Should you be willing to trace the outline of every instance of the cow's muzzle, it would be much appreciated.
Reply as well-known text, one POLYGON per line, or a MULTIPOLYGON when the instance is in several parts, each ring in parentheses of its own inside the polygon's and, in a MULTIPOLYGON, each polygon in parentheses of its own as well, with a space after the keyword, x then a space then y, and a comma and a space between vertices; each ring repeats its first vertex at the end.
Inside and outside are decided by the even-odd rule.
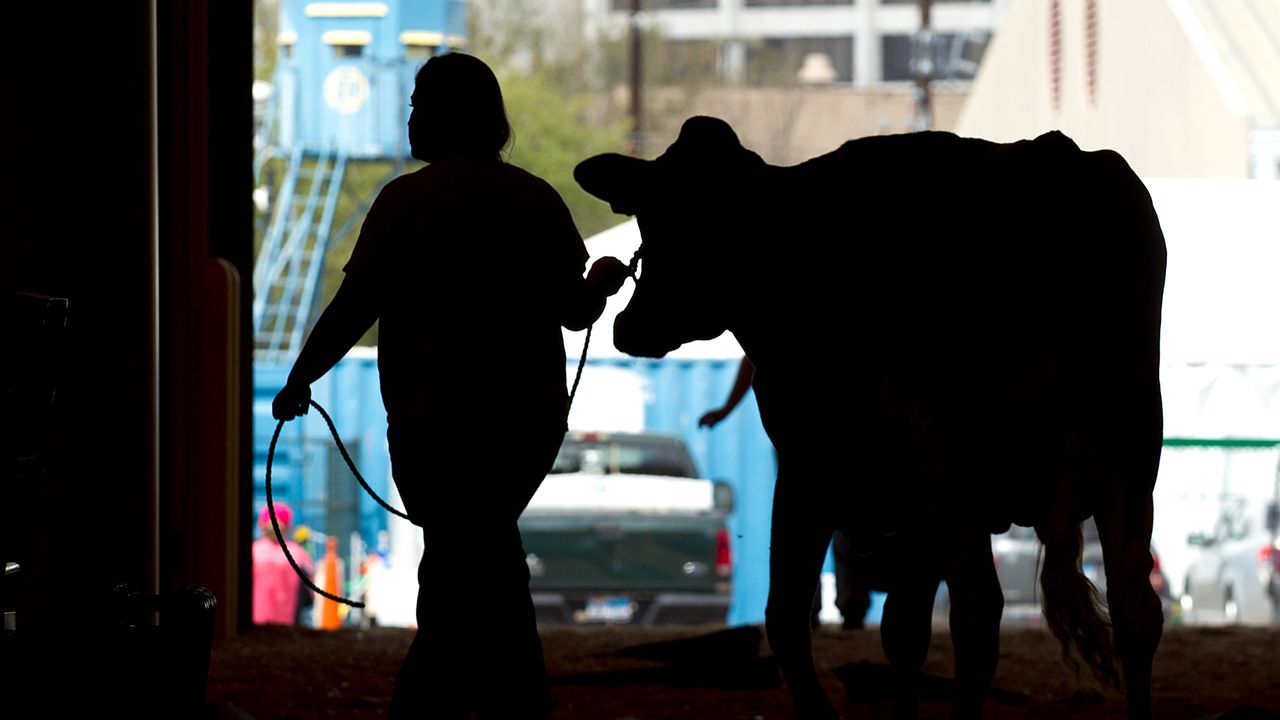
POLYGON ((635 357, 660 358, 678 347, 680 342, 663 342, 653 333, 656 323, 652 321, 641 321, 630 309, 625 309, 616 316, 614 323, 614 343, 616 350, 635 357))

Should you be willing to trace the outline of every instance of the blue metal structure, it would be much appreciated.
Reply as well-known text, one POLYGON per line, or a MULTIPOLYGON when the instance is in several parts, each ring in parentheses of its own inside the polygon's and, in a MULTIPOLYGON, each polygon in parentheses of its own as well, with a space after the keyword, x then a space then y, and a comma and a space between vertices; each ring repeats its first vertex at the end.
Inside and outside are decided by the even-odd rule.
POLYGON ((294 356, 301 345, 315 300, 315 291, 321 276, 335 209, 347 161, 346 151, 327 149, 308 157, 300 147, 293 150, 280 195, 280 205, 256 259, 254 276, 255 294, 253 313, 256 332, 255 344, 260 359, 277 362, 294 356))
POLYGON ((279 146, 286 148, 300 147, 309 152, 319 152, 329 146, 343 149, 352 159, 378 159, 402 157, 406 154, 405 126, 414 73, 421 63, 436 53, 465 44, 465 0, 388 0, 384 2, 305 2, 301 0, 283 0, 277 83, 279 90, 279 146))
MULTIPOLYGON (((337 537, 344 553, 349 535, 357 532, 369 546, 376 546, 378 534, 387 527, 387 512, 364 492, 345 464, 323 419, 314 411, 281 427, 272 469, 272 492, 274 501, 288 503, 294 511, 294 524, 337 537)), ((344 359, 312 386, 313 398, 329 413, 351 457, 370 486, 384 499, 390 499, 390 465, 386 442, 386 415, 379 388, 376 357, 352 355, 344 359)), ((271 415, 271 401, 285 383, 290 366, 258 364, 254 372, 254 488, 253 505, 255 513, 266 504, 265 472, 270 440, 277 424, 271 415)))
POLYGON ((272 158, 284 160, 283 174, 275 194, 271 221, 258 252, 254 274, 255 359, 270 363, 287 362, 295 356, 318 308, 316 290, 333 228, 333 219, 349 161, 393 160, 397 166, 382 182, 392 179, 407 156, 406 125, 414 72, 430 56, 465 44, 465 0, 389 0, 385 2, 313 2, 282 0, 278 59, 272 97, 259 130, 254 170, 258 180, 272 158))

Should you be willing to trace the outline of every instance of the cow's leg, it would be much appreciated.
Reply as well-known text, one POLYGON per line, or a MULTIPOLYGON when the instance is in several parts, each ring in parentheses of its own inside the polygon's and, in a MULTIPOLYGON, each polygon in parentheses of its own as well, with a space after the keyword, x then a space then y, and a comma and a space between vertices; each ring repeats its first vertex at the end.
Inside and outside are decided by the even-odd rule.
POLYGON ((817 676, 812 657, 810 614, 814 591, 834 528, 824 520, 828 515, 813 473, 791 473, 784 470, 785 465, 780 457, 779 473, 773 502, 770 558, 770 583, 766 611, 766 628, 767 638, 790 691, 799 720, 830 720, 838 717, 817 676))
MULTIPOLYGON (((1124 492, 1122 497, 1111 498, 1101 504, 1095 516, 1103 549, 1108 601, 1116 650, 1121 663, 1130 720, 1151 720, 1151 672, 1154 655, 1163 631, 1162 603, 1149 581, 1153 562, 1150 547, 1153 511, 1151 493, 1147 492, 1124 492)), ((1138 483, 1134 478, 1113 484, 1122 490, 1125 483, 1138 483)))
POLYGON ((980 718, 988 689, 995 673, 999 652, 999 630, 1004 601, 993 560, 990 535, 982 527, 957 529, 942 535, 940 541, 946 548, 944 559, 945 573, 951 599, 950 632, 954 649, 956 685, 951 714, 952 720, 970 720, 980 718))
POLYGON ((916 541, 903 552, 895 552, 895 557, 886 559, 892 566, 881 624, 882 647, 894 673, 894 720, 915 720, 919 714, 920 681, 932 636, 932 613, 940 577, 935 569, 918 565, 916 559, 927 556, 930 549, 916 541))
POLYGON ((938 550, 950 598, 949 624, 955 663, 955 689, 951 713, 953 720, 975 720, 980 717, 987 692, 995 673, 999 654, 999 632, 1004 600, 995 568, 991 545, 991 536, 982 518, 988 510, 981 505, 982 494, 974 495, 983 475, 973 469, 983 466, 980 458, 965 453, 938 422, 936 412, 926 403, 913 401, 910 417, 920 480, 927 512, 923 515, 938 550))

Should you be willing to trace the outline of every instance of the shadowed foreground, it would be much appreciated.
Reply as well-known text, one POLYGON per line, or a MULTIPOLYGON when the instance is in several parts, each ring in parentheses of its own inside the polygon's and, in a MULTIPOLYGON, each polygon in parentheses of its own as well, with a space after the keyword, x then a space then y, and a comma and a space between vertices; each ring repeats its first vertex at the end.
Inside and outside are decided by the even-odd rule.
MULTIPOLYGON (((758 628, 580 628, 543 626, 541 630, 559 720, 639 720, 675 718, 765 720, 794 718, 791 702, 758 628)), ((227 719, 237 710, 256 720, 331 718, 371 719, 385 717, 395 674, 413 634, 401 629, 318 631, 300 628, 260 627, 245 637, 214 648, 207 698, 227 719)), ((1155 717, 1167 720, 1200 720, 1247 704, 1280 711, 1280 628, 1244 629, 1188 628, 1169 626, 1155 659, 1153 696, 1155 717)), ((1081 691, 1071 670, 1060 663, 1058 646, 1046 630, 1036 628, 1002 630, 1000 662, 984 716, 986 720, 1009 718, 1123 718, 1125 707, 1117 694, 1081 691)), ((814 637, 814 656, 825 685, 845 718, 891 718, 890 681, 877 630, 847 631, 823 628, 814 637)), ((946 718, 952 664, 947 632, 935 631, 923 692, 922 718, 946 718)))

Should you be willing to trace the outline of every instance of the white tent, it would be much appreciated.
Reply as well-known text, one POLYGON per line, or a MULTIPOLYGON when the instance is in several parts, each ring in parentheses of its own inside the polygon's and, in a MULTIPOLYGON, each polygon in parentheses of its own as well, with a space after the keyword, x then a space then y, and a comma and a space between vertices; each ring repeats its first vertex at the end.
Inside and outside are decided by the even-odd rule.
MULTIPOLYGON (((1161 221, 1169 256, 1163 311, 1161 376, 1166 437, 1218 440, 1231 438, 1280 439, 1280 182, 1257 180, 1147 179, 1147 184, 1161 221)), ((1278 451, 1193 447, 1166 447, 1155 491, 1155 523, 1153 540, 1175 591, 1180 590, 1193 551, 1185 544, 1188 533, 1213 529, 1224 493, 1244 497, 1259 519, 1264 500, 1274 492, 1278 451)))
POLYGON ((1165 363, 1193 363, 1271 365, 1280 364, 1280 182, 1256 180, 1148 179, 1144 181, 1152 195, 1164 232, 1169 255, 1162 333, 1162 355, 1165 363))

